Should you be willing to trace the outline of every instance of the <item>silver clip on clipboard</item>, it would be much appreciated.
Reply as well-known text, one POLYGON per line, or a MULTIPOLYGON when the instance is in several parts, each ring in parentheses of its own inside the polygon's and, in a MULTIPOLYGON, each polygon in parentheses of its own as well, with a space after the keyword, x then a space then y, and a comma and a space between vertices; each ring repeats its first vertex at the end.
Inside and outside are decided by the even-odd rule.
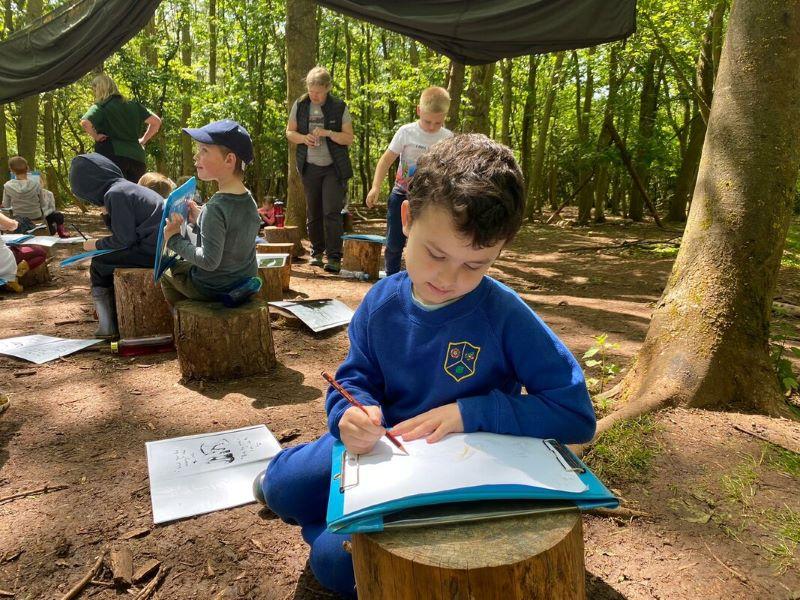
POLYGON ((577 473, 585 473, 586 469, 580 462, 575 460, 575 458, 567 448, 560 442, 554 439, 546 439, 542 440, 544 444, 556 457, 558 461, 565 470, 577 473))
POLYGON ((359 485, 359 454, 352 458, 346 450, 342 454, 342 459, 340 471, 334 478, 339 480, 339 492, 342 494, 347 490, 359 485))

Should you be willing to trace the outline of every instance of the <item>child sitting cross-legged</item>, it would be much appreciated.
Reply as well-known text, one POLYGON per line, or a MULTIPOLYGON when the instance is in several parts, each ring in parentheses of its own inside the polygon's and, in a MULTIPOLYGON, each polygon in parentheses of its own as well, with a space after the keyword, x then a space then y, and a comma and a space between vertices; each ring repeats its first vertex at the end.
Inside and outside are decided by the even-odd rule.
POLYGON ((255 494, 286 522, 301 527, 303 538, 310 544, 310 566, 322 585, 348 597, 355 597, 352 557, 341 546, 348 537, 326 531, 326 509, 330 484, 332 444, 339 438, 350 453, 368 453, 385 432, 384 423, 405 442, 423 438, 433 444, 452 432, 483 432, 557 439, 566 444, 590 441, 595 431, 595 417, 580 366, 561 341, 514 291, 485 274, 521 226, 525 198, 521 172, 510 150, 482 135, 461 135, 437 143, 421 156, 400 215, 407 239, 406 270, 380 281, 365 295, 349 326, 350 350, 335 378, 365 406, 369 416, 352 406, 336 391, 329 388, 326 400, 329 432, 316 441, 281 451, 254 483, 255 494))
MULTIPOLYGON (((62 213, 56 210, 51 194, 42 188, 40 182, 36 179, 28 178, 29 165, 24 157, 14 156, 8 162, 9 168, 14 174, 15 178, 6 182, 3 187, 3 194, 2 209, 11 214, 17 221, 45 219, 50 235, 56 234, 62 238, 70 237, 64 226, 64 217, 62 213)), ((15 233, 25 233, 25 231, 18 231, 15 233)))
MULTIPOLYGON (((31 269, 35 269, 46 261, 46 250, 40 246, 23 246, 18 245, 8 246, 0 237, 0 281, 4 282, 0 286, 4 286, 10 290, 18 293, 23 292, 23 288, 18 279, 31 269)), ((18 229, 18 222, 0 213, 0 232, 12 232, 18 229)))
POLYGON ((213 301, 235 288, 247 279, 257 275, 255 241, 261 222, 254 199, 243 183, 244 166, 253 161, 253 148, 250 136, 242 126, 231 120, 221 120, 197 129, 184 128, 183 131, 197 142, 197 151, 194 159, 198 178, 203 181, 217 181, 219 191, 201 208, 191 200, 188 218, 198 236, 197 245, 178 235, 183 221, 180 215, 174 214, 164 228, 164 236, 168 247, 182 258, 166 272, 161 281, 166 300, 173 306, 178 302, 188 299, 213 301))

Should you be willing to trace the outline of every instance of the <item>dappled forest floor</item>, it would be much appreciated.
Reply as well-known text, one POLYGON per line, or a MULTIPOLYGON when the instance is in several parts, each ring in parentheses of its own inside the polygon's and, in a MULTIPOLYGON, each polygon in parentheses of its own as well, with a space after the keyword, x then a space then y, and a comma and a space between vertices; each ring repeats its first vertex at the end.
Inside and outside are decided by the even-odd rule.
MULTIPOLYGON (((333 370, 348 352, 345 329, 314 335, 281 319, 273 323, 278 365, 272 374, 225 383, 183 383, 173 353, 130 359, 111 355, 106 348, 86 351, 40 366, 0 356, 0 388, 11 400, 10 408, 0 415, 0 587, 20 599, 59 598, 88 571, 103 548, 123 544, 132 550, 136 568, 152 558, 170 569, 154 597, 171 599, 248 598, 308 600, 334 597, 318 587, 307 565, 308 552, 298 532, 255 504, 153 527, 144 444, 148 441, 265 423, 286 446, 312 440, 325 430, 321 368, 333 370), (3 501, 5 497, 48 485, 66 488, 3 501)), ((606 599, 683 598, 800 598, 800 504, 800 458, 786 448, 800 449, 800 426, 787 421, 754 416, 674 409, 615 428, 600 440, 587 459, 632 510, 627 518, 584 516, 588 597, 606 599)), ((597 227, 527 225, 489 273, 516 289, 579 357, 595 344, 595 337, 606 332, 613 347, 605 360, 626 369, 644 339, 652 306, 663 289, 676 249, 670 244, 629 244, 636 240, 666 241, 681 233, 615 220, 597 227)), ((87 270, 62 270, 53 263, 54 282, 16 295, 0 292, 0 338, 37 333, 89 338, 94 328, 87 270)), ((328 275, 301 262, 293 269, 292 294, 336 298, 355 308, 371 285, 328 275)), ((124 595, 107 586, 111 575, 103 569, 80 596, 109 600, 124 595)), ((800 270, 784 267, 778 294, 789 303, 800 297, 800 270)), ((86 231, 101 233, 100 215, 69 210, 67 215, 86 231)), ((77 249, 58 249, 53 255, 59 260, 77 249)), ((797 333, 785 335, 784 344, 797 344, 797 333)), ((613 401, 597 407, 601 413, 613 408, 613 401)), ((780 317, 796 333, 790 316, 780 317)), ((381 233, 377 223, 368 232, 381 233)))

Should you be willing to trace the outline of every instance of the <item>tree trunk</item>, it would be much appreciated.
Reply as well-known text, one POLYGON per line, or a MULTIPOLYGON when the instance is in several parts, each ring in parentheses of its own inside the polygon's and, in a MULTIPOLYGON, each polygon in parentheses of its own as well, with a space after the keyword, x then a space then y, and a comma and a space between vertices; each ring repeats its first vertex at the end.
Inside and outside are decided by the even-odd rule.
MULTIPOLYGON (((305 92, 304 76, 315 65, 316 59, 315 51, 318 32, 316 6, 313 0, 287 0, 286 7, 287 13, 286 30, 287 94, 287 116, 293 102, 305 92)), ((294 145, 288 143, 288 173, 287 218, 288 224, 295 225, 305 228, 306 216, 306 207, 301 178, 297 171, 294 145)))
POLYGON ((451 98, 451 102, 446 120, 447 126, 451 131, 456 132, 460 126, 460 112, 461 98, 463 91, 465 72, 465 64, 451 60, 451 75, 448 84, 448 92, 451 98))
POLYGON ((522 119, 520 149, 521 161, 521 168, 527 186, 530 181, 532 160, 531 162, 532 138, 537 99, 536 94, 536 77, 539 58, 537 55, 530 55, 529 60, 527 80, 527 92, 525 100, 522 119))
MULTIPOLYGON (((649 182, 650 174, 650 148, 652 141, 656 117, 659 79, 656 75, 656 68, 658 60, 658 51, 654 49, 650 53, 643 74, 643 84, 641 93, 639 119, 639 134, 634 161, 635 167, 646 189, 649 182)), ((643 211, 644 199, 637 186, 633 185, 632 189, 628 217, 635 221, 643 221, 643 211)))
MULTIPOLYGON (((7 165, 9 157, 7 136, 6 131, 7 124, 6 109, 6 105, 0 103, 0 165, 7 165)), ((8 170, 4 167, 0 169, 0 184, 6 183, 4 182, 8 180, 8 170)))
POLYGON ((209 22, 209 83, 215 86, 217 79, 216 73, 217 69, 217 51, 218 35, 217 12, 217 0, 209 0, 208 8, 209 22))
POLYGON ((565 52, 557 52, 550 80, 548 92, 542 112, 539 126, 538 139, 533 161, 532 171, 527 191, 526 209, 525 214, 527 219, 531 219, 535 212, 540 212, 543 202, 543 191, 542 178, 546 145, 550 123, 550 119, 559 85, 565 52))
POLYGON ((600 422, 600 432, 622 419, 670 404, 780 415, 788 413, 768 351, 771 306, 793 203, 800 162, 800 140, 793 126, 800 120, 800 4, 792 0, 737 0, 732 8, 692 206, 683 241, 666 288, 655 309, 645 342, 623 384, 623 396, 630 402, 600 422))
POLYGON ((619 80, 617 76, 618 58, 618 46, 613 46, 610 51, 609 60, 609 78, 608 93, 604 110, 603 125, 599 135, 596 149, 598 156, 596 165, 594 209, 594 222, 599 223, 605 222, 605 209, 608 202, 609 182, 609 162, 606 155, 611 139, 607 123, 613 123, 613 118, 619 80))
MULTIPOLYGON (((588 51, 586 58, 586 82, 583 95, 583 101, 582 106, 578 96, 578 120, 579 142, 582 155, 588 150, 589 144, 592 102, 594 91, 594 83, 592 65, 592 57, 593 51, 588 51)), ((582 157, 578 180, 578 185, 583 184, 578 197, 578 214, 577 223, 584 226, 589 222, 594 201, 594 186, 589 179, 593 177, 592 169, 586 163, 586 159, 582 157)), ((576 72, 580 69, 576 54, 576 72)), ((577 89, 581 89, 578 84, 577 89)))
POLYGON ((44 139, 45 158, 43 168, 50 191, 52 191, 58 204, 60 205, 61 196, 59 183, 57 178, 55 149, 56 141, 54 129, 53 91, 45 94, 43 127, 44 139))
MULTIPOLYGON (((184 14, 181 26, 181 61, 187 72, 191 72, 192 66, 192 47, 190 14, 184 14)), ((190 175, 194 172, 192 139, 187 135, 181 135, 181 175, 190 175)), ((181 128, 188 127, 191 116, 191 100, 190 96, 187 92, 182 100, 181 109, 181 128)))
POLYGON ((500 63, 503 83, 502 106, 501 136, 501 143, 507 146, 511 147, 510 124, 510 119, 512 110, 513 98, 512 83, 513 63, 512 59, 502 59, 500 63))
POLYGON ((495 63, 470 67, 470 84, 466 94, 472 106, 464 122, 464 131, 489 135, 490 131, 489 109, 491 104, 493 79, 495 67, 495 63))
MULTIPOLYGON (((17 153, 28 161, 31 169, 36 169, 36 152, 38 132, 39 108, 40 101, 39 94, 35 94, 24 99, 20 103, 17 146, 17 153)), ((42 0, 28 0, 26 14, 26 22, 30 22, 42 15, 43 4, 42 0)))

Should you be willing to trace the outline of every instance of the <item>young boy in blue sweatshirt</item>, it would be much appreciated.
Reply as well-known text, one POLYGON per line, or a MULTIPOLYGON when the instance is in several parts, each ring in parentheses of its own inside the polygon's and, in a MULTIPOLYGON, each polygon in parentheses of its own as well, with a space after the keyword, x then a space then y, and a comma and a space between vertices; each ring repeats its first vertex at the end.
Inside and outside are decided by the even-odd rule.
POLYGON ((197 151, 194 159, 198 178, 203 181, 217 181, 218 190, 202 208, 191 200, 188 221, 199 233, 197 246, 179 235, 183 220, 180 215, 174 213, 164 228, 164 238, 168 247, 182 258, 166 272, 161 281, 165 298, 171 306, 185 299, 214 301, 249 278, 257 275, 255 240, 261 222, 254 199, 243 183, 244 167, 253 160, 253 147, 249 133, 233 120, 221 120, 197 129, 184 128, 183 131, 197 142, 197 151))
POLYGON ((485 275, 505 245, 513 239, 523 220, 524 196, 521 172, 510 150, 482 135, 462 135, 439 142, 421 157, 400 215, 407 238, 406 270, 379 282, 364 297, 349 326, 350 351, 335 378, 366 406, 369 416, 349 404, 338 392, 329 388, 326 404, 330 432, 314 442, 284 450, 272 460, 264 476, 256 480, 256 492, 287 523, 298 525, 311 548, 310 565, 316 577, 324 586, 348 597, 355 597, 352 557, 341 546, 348 537, 327 532, 325 523, 333 442, 339 438, 351 453, 368 453, 385 432, 382 421, 404 440, 424 439, 433 444, 450 433, 478 431, 556 439, 569 444, 589 441, 595 432, 595 417, 580 366, 566 347, 513 290, 485 275))

